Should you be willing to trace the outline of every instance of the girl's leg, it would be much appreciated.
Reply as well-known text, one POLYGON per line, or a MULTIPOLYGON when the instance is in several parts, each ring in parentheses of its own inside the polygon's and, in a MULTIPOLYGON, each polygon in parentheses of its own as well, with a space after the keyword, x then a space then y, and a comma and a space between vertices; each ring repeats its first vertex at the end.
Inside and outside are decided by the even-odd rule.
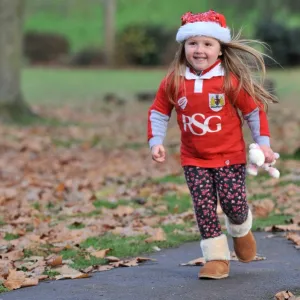
POLYGON ((226 236, 222 233, 217 214, 217 202, 216 191, 212 169, 208 169, 191 166, 185 166, 184 171, 188 187, 189 187, 193 201, 196 219, 202 238, 200 244, 206 263, 201 269, 198 275, 199 278, 204 278, 219 279, 228 277, 229 273, 229 267, 230 253, 226 236))
POLYGON ((256 254, 256 243, 253 235, 251 231, 252 223, 252 214, 247 203, 245 181, 246 168, 244 164, 235 165, 219 168, 215 170, 216 182, 221 206, 226 216, 225 219, 226 225, 228 232, 233 238, 235 252, 240 261, 247 262, 253 260, 256 254))
POLYGON ((191 194, 196 218, 199 230, 203 239, 211 238, 220 236, 222 234, 221 227, 217 214, 217 203, 216 188, 214 182, 214 178, 213 174, 212 169, 209 169, 192 166, 185 166, 184 169, 185 178, 191 194))
POLYGON ((221 206, 223 211, 228 218, 232 224, 236 224, 239 225, 244 223, 248 217, 248 213, 249 209, 246 197, 246 189, 245 184, 246 168, 244 164, 236 165, 227 166, 220 168, 214 169, 215 173, 216 184, 221 206))

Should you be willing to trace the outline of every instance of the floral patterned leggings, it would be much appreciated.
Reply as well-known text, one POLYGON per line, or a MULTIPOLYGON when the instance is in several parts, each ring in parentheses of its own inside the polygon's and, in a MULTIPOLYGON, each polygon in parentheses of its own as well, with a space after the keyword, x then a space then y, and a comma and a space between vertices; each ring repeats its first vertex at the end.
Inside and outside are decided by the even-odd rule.
POLYGON ((221 226, 217 214, 217 206, 218 196, 223 211, 227 216, 232 224, 241 224, 245 222, 247 218, 249 209, 246 198, 245 178, 246 168, 244 164, 238 164, 217 168, 206 168, 191 166, 184 166, 184 173, 193 201, 196 218, 201 235, 203 239, 211 238, 219 236, 222 234, 221 226))

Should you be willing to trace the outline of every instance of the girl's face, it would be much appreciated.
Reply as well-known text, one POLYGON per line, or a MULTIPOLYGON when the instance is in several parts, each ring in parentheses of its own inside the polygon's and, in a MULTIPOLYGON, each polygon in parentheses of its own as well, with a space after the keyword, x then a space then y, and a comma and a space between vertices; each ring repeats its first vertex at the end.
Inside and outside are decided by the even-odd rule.
POLYGON ((185 45, 185 52, 186 58, 189 64, 197 71, 201 71, 206 69, 213 65, 216 61, 220 55, 222 55, 220 43, 216 39, 204 36, 196 36, 190 38, 186 40, 185 45))

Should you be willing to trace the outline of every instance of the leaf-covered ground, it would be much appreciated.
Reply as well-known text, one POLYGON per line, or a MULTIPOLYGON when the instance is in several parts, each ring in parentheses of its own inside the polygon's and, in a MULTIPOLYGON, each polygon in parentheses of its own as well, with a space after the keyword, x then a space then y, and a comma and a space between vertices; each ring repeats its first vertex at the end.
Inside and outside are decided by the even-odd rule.
MULTIPOLYGON (((133 266, 147 259, 137 256, 166 247, 175 246, 186 241, 199 239, 198 229, 195 222, 189 194, 183 178, 179 160, 179 134, 174 118, 170 123, 167 140, 168 158, 165 164, 157 165, 151 160, 146 140, 146 118, 148 104, 131 103, 121 105, 109 104, 70 108, 36 108, 37 112, 47 120, 31 126, 1 126, 0 157, 0 291, 38 284, 39 280, 88 277, 93 272, 124 266, 133 266)), ((271 112, 271 129, 274 133, 273 148, 283 154, 277 165, 282 174, 280 180, 271 179, 265 172, 254 178, 248 178, 248 192, 250 204, 255 216, 254 228, 275 231, 290 231, 287 237, 300 247, 300 237, 295 231, 300 230, 300 160, 291 157, 299 145, 299 117, 294 109, 288 109, 278 114, 278 110, 271 112)), ((219 208, 220 219, 224 218, 219 208)))

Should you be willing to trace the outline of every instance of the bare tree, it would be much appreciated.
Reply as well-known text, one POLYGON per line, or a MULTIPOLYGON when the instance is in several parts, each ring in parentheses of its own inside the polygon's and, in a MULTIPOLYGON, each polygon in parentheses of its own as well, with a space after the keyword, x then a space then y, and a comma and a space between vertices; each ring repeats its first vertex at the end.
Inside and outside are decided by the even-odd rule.
POLYGON ((116 1, 114 0, 103 0, 103 17, 104 21, 105 51, 105 57, 107 65, 112 66, 114 61, 115 41, 115 21, 116 5, 116 1))
POLYGON ((22 63, 23 23, 25 0, 0 0, 0 81, 0 120, 16 120, 27 115, 33 115, 30 109, 23 99, 21 91, 21 67, 22 63))

